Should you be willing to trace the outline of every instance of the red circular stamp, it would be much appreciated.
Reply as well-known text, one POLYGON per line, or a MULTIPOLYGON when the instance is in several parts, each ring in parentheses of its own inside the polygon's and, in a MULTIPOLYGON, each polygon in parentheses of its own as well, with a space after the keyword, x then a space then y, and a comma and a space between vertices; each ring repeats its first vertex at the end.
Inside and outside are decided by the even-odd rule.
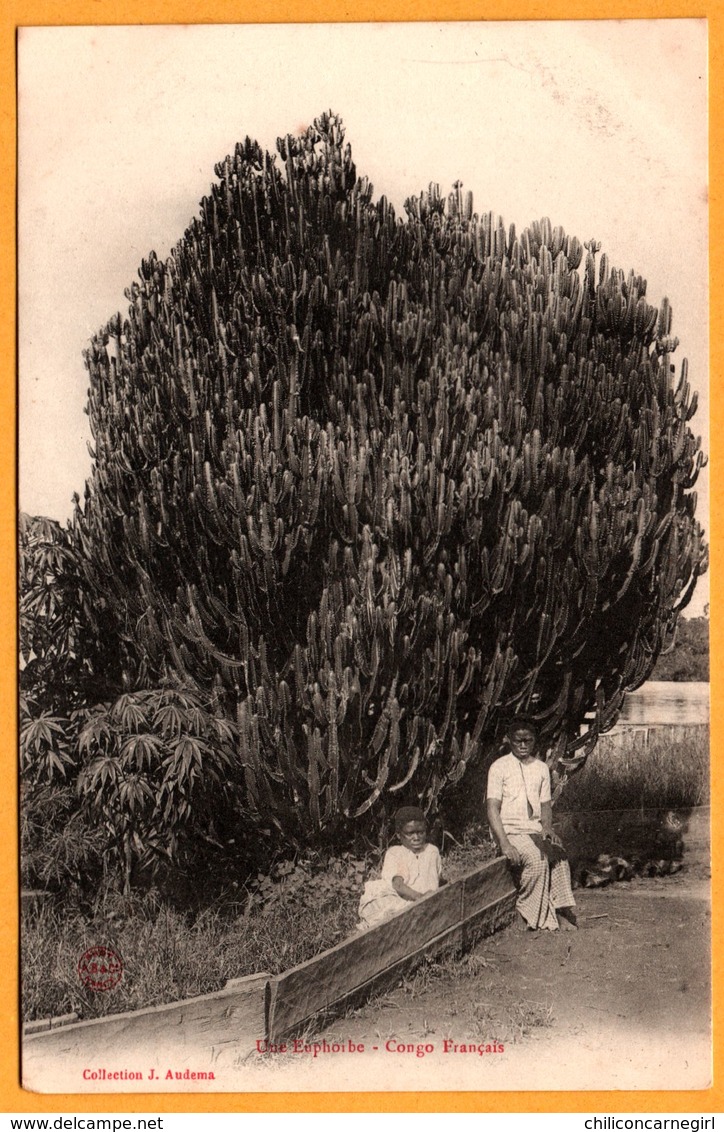
POLYGON ((121 956, 113 948, 101 945, 97 945, 88 949, 79 960, 77 969, 79 978, 84 985, 90 989, 98 991, 103 991, 111 989, 119 983, 123 974, 123 962, 121 956))

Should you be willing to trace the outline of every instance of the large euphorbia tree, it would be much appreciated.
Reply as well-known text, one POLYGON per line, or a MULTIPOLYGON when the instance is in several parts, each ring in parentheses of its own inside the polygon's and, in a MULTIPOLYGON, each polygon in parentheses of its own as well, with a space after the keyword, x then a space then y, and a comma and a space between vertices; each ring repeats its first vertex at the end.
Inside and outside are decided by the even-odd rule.
POLYGON ((98 607, 114 613, 127 688, 148 688, 171 677, 207 690, 236 727, 238 785, 248 821, 295 839, 334 837, 353 823, 368 825, 405 796, 429 805, 475 761, 501 717, 523 709, 539 718, 553 761, 578 759, 615 719, 626 691, 643 683, 706 561, 692 489, 703 457, 687 423, 695 410, 684 367, 674 374, 670 308, 649 306, 643 279, 611 268, 593 240, 584 246, 545 220, 518 235, 490 215, 479 216, 458 187, 445 199, 434 187, 407 202, 404 219, 357 174, 339 119, 325 115, 302 136, 281 139, 276 159, 248 140, 217 167, 218 182, 166 262, 151 254, 127 294, 130 309, 96 336, 87 355, 95 463, 75 524, 98 607))

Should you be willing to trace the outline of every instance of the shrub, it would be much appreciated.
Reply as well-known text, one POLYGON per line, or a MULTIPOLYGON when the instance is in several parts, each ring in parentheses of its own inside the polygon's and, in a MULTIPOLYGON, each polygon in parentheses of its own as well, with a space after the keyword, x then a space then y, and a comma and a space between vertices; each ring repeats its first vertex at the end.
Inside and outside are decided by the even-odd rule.
POLYGON ((677 624, 675 633, 659 657, 651 678, 656 680, 680 682, 685 681, 709 681, 709 624, 708 617, 688 618, 680 618, 677 624))

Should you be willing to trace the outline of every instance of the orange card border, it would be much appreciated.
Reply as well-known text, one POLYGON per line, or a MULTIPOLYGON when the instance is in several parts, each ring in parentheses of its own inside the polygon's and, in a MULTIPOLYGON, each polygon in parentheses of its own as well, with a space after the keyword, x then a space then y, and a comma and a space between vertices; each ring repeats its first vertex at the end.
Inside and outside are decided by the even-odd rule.
MULTIPOLYGON (((0 889, 4 913, 0 919, 0 1018, 0 1110, 7 1113, 66 1112, 444 1112, 724 1112, 722 1077, 722 956, 714 953, 714 1084, 704 1091, 465 1092, 260 1093, 37 1095, 19 1086, 17 801, 15 536, 17 507, 16 153, 17 149, 16 80, 17 28, 24 25, 191 24, 322 22, 707 18, 709 34, 710 146, 710 218, 711 530, 712 753, 718 750, 723 728, 718 709, 724 666, 720 667, 724 622, 721 615, 722 579, 718 533, 724 489, 717 476, 724 433, 724 398, 719 402, 724 345, 713 329, 723 323, 724 291, 724 0, 657 0, 608 0, 607 4, 542 0, 375 0, 291 0, 276 5, 268 0, 247 0, 242 8, 229 0, 157 0, 151 9, 146 0, 125 0, 124 5, 87 0, 6 0, 0 19, 0 283, 3 298, 0 311, 0 468, 6 485, 0 519, 0 644, 6 661, 0 665, 0 711, 5 788, 0 796, 0 830, 6 850, 0 857, 0 889)), ((718 869, 724 840, 719 822, 724 784, 713 777, 713 940, 724 934, 724 906, 718 869)))

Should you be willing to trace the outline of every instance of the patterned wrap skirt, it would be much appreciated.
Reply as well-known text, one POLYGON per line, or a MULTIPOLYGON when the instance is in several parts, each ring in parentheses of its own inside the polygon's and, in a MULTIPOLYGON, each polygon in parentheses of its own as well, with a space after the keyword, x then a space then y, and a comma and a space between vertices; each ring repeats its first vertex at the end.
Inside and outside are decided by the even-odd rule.
POLYGON ((567 859, 551 863, 543 854, 528 834, 508 834, 508 839, 519 852, 523 862, 520 871, 519 890, 516 908, 529 926, 534 929, 558 930, 556 909, 575 907, 575 901, 572 890, 570 868, 567 859))

